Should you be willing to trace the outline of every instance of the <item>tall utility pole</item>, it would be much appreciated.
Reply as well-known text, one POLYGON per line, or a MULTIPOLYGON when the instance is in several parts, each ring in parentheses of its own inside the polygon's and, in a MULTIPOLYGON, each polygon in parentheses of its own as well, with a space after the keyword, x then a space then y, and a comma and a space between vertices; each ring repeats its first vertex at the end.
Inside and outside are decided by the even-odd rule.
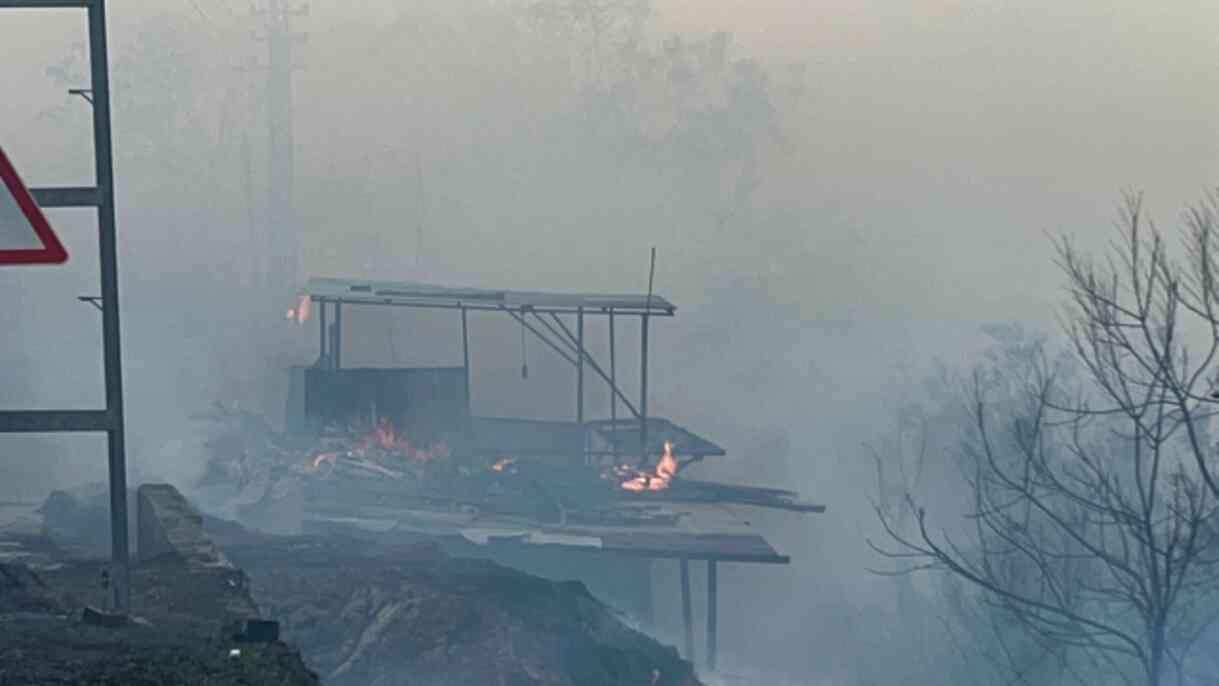
POLYGON ((276 307, 298 286, 298 270, 300 254, 300 244, 294 204, 293 72, 296 67, 293 60, 294 46, 305 39, 305 34, 292 31, 293 18, 307 16, 308 5, 290 7, 287 0, 265 0, 264 5, 254 13, 264 19, 263 32, 259 37, 267 46, 266 112, 268 131, 268 184, 267 188, 268 258, 266 282, 276 307))

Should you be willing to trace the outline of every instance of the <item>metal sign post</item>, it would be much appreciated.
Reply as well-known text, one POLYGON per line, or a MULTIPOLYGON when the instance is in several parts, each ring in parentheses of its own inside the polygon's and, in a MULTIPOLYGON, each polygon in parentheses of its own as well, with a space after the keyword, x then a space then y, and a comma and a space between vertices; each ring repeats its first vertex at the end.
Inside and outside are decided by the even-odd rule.
POLYGON ((129 609, 129 556, 120 333, 110 108, 105 12, 105 0, 0 0, 0 8, 33 9, 57 9, 74 8, 87 10, 94 136, 96 186, 92 188, 58 188, 30 189, 32 197, 43 207, 96 207, 98 217, 103 353, 105 384, 105 410, 59 410, 0 411, 0 433, 105 432, 107 436, 109 473, 113 606, 118 612, 129 609))

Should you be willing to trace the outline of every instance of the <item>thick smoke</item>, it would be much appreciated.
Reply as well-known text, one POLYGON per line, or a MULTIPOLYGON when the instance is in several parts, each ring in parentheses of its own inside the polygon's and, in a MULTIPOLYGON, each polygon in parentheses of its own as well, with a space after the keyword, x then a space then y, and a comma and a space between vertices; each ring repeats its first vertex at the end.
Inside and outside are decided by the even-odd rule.
MULTIPOLYGON (((656 290, 679 305, 677 319, 653 322, 652 410, 725 444, 730 457, 698 468, 701 476, 796 488, 830 508, 824 516, 757 514, 750 520, 793 559, 783 569, 726 565, 721 573, 721 651, 730 671, 766 670, 768 683, 854 683, 893 637, 896 585, 863 571, 877 561, 863 540, 877 533, 870 502, 876 475, 863 444, 879 436, 933 359, 966 368, 986 343, 982 324, 1015 319, 1052 332, 1060 281, 1044 231, 1064 230, 1099 245, 1122 187, 1146 188, 1152 209, 1184 207, 1218 172, 1211 26, 1216 18, 1209 6, 1039 2, 983 8, 942 3, 766 3, 765 10, 721 2, 590 3, 591 15, 566 2, 318 3, 294 25, 309 38, 296 47, 293 120, 298 273, 534 289, 640 292, 646 289, 649 248, 658 248, 656 290)), ((282 413, 287 366, 314 360, 317 329, 284 321, 294 284, 266 282, 267 265, 292 258, 268 230, 268 78, 262 19, 236 3, 110 2, 124 350, 132 477, 190 483, 201 469, 203 425, 192 417, 218 401, 282 413)), ((51 214, 73 257, 68 267, 0 272, 0 402, 6 407, 97 407, 102 397, 99 315, 75 296, 96 294, 96 238, 88 213, 58 210, 51 214)), ((85 184, 92 178, 88 104, 65 93, 87 83, 83 25, 74 14, 5 12, 1 17, 0 140, 32 185, 85 184)), ((512 323, 474 316, 472 337, 477 412, 548 417, 571 412, 575 381, 540 343, 525 344, 512 323)), ((348 350, 352 364, 459 364, 460 347, 455 317, 352 312, 348 350)), ((50 488, 104 478, 104 442, 96 438, 2 437, 0 497, 39 498, 50 488)), ((660 564, 657 589, 662 637, 679 643, 676 571, 660 564)), ((621 330, 620 369, 638 368, 637 331, 627 323, 621 330)), ((608 414, 608 395, 590 384, 589 414, 608 414)), ((595 353, 604 358, 604 330, 591 328, 595 353)))

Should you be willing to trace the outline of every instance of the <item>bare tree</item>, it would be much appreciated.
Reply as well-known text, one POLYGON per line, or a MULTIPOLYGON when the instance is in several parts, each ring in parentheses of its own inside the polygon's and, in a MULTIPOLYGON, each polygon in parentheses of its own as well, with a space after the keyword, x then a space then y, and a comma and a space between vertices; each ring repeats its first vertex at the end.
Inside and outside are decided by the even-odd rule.
POLYGON ((1214 201, 1188 213, 1187 264, 1173 264, 1157 231, 1146 233, 1139 198, 1128 197, 1121 220, 1122 240, 1103 268, 1085 260, 1067 240, 1059 243, 1059 260, 1070 282, 1071 305, 1063 318, 1074 354, 1069 361, 1050 361, 1041 349, 1019 368, 978 370, 968 388, 973 425, 960 445, 973 502, 967 534, 934 533, 913 493, 905 497, 916 513, 916 533, 903 532, 891 511, 877 509, 883 526, 898 548, 886 554, 915 563, 915 567, 943 569, 981 590, 987 601, 1007 614, 1032 636, 1064 650, 1065 668, 1083 684, 1091 679, 1157 686, 1173 676, 1178 684, 1191 683, 1190 653, 1214 619, 1217 575, 1213 451, 1205 431, 1212 412, 1210 365, 1219 346, 1219 292, 1212 248, 1216 214, 1214 201), (995 402, 996 389, 1017 393, 1021 406, 995 402), (1202 341, 1202 354, 1193 357, 1190 342, 1202 341))
POLYGON ((1145 217, 1140 196, 1128 194, 1119 226, 1120 237, 1103 267, 1087 259, 1065 238, 1058 243, 1059 261, 1068 278, 1073 306, 1067 313, 1066 327, 1077 353, 1102 396, 1103 407, 1078 409, 1082 411, 1128 415, 1146 433, 1145 422, 1159 416, 1150 410, 1163 410, 1174 431, 1183 431, 1188 440, 1188 450, 1200 476, 1213 495, 1219 496, 1214 450, 1207 437, 1207 426, 1215 412, 1216 377, 1214 363, 1219 350, 1219 257, 1216 252, 1219 193, 1212 193, 1206 201, 1186 212, 1183 239, 1185 258, 1183 265, 1170 259, 1164 238, 1145 217))
MULTIPOLYGON (((905 568, 910 559, 903 556, 892 565, 872 572, 891 577, 896 585, 896 621, 886 638, 913 658, 902 666, 901 679, 906 683, 1003 683, 1044 685, 1073 683, 1063 664, 1062 647, 1029 635, 1003 608, 977 602, 979 594, 959 578, 949 575, 930 579, 931 583, 917 584, 905 568)), ((942 517, 947 510, 957 515, 971 510, 968 500, 960 495, 962 480, 953 448, 959 442, 962 430, 971 425, 971 411, 950 371, 941 364, 917 386, 897 409, 893 428, 866 446, 875 464, 877 481, 874 506, 888 526, 905 537, 918 535, 918 501, 934 501, 942 517)), ((1041 340, 1015 324, 984 328, 992 343, 985 355, 992 371, 1026 365, 1041 340)), ((1019 402, 1018 395, 996 383, 993 372, 989 377, 992 404, 1002 412, 1019 402)))

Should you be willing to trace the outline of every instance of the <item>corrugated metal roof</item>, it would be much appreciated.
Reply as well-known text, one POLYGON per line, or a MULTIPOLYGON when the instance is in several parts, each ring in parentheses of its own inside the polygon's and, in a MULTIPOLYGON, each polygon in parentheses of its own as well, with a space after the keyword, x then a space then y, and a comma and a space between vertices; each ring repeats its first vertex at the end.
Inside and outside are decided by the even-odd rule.
POLYGON ((301 293, 314 299, 335 302, 441 308, 461 308, 489 310, 532 310, 546 312, 573 312, 583 307, 586 314, 605 314, 611 310, 624 314, 648 314, 658 316, 673 316, 677 307, 662 296, 632 295, 616 294, 568 293, 449 287, 415 282, 372 281, 330 278, 311 278, 301 293))

